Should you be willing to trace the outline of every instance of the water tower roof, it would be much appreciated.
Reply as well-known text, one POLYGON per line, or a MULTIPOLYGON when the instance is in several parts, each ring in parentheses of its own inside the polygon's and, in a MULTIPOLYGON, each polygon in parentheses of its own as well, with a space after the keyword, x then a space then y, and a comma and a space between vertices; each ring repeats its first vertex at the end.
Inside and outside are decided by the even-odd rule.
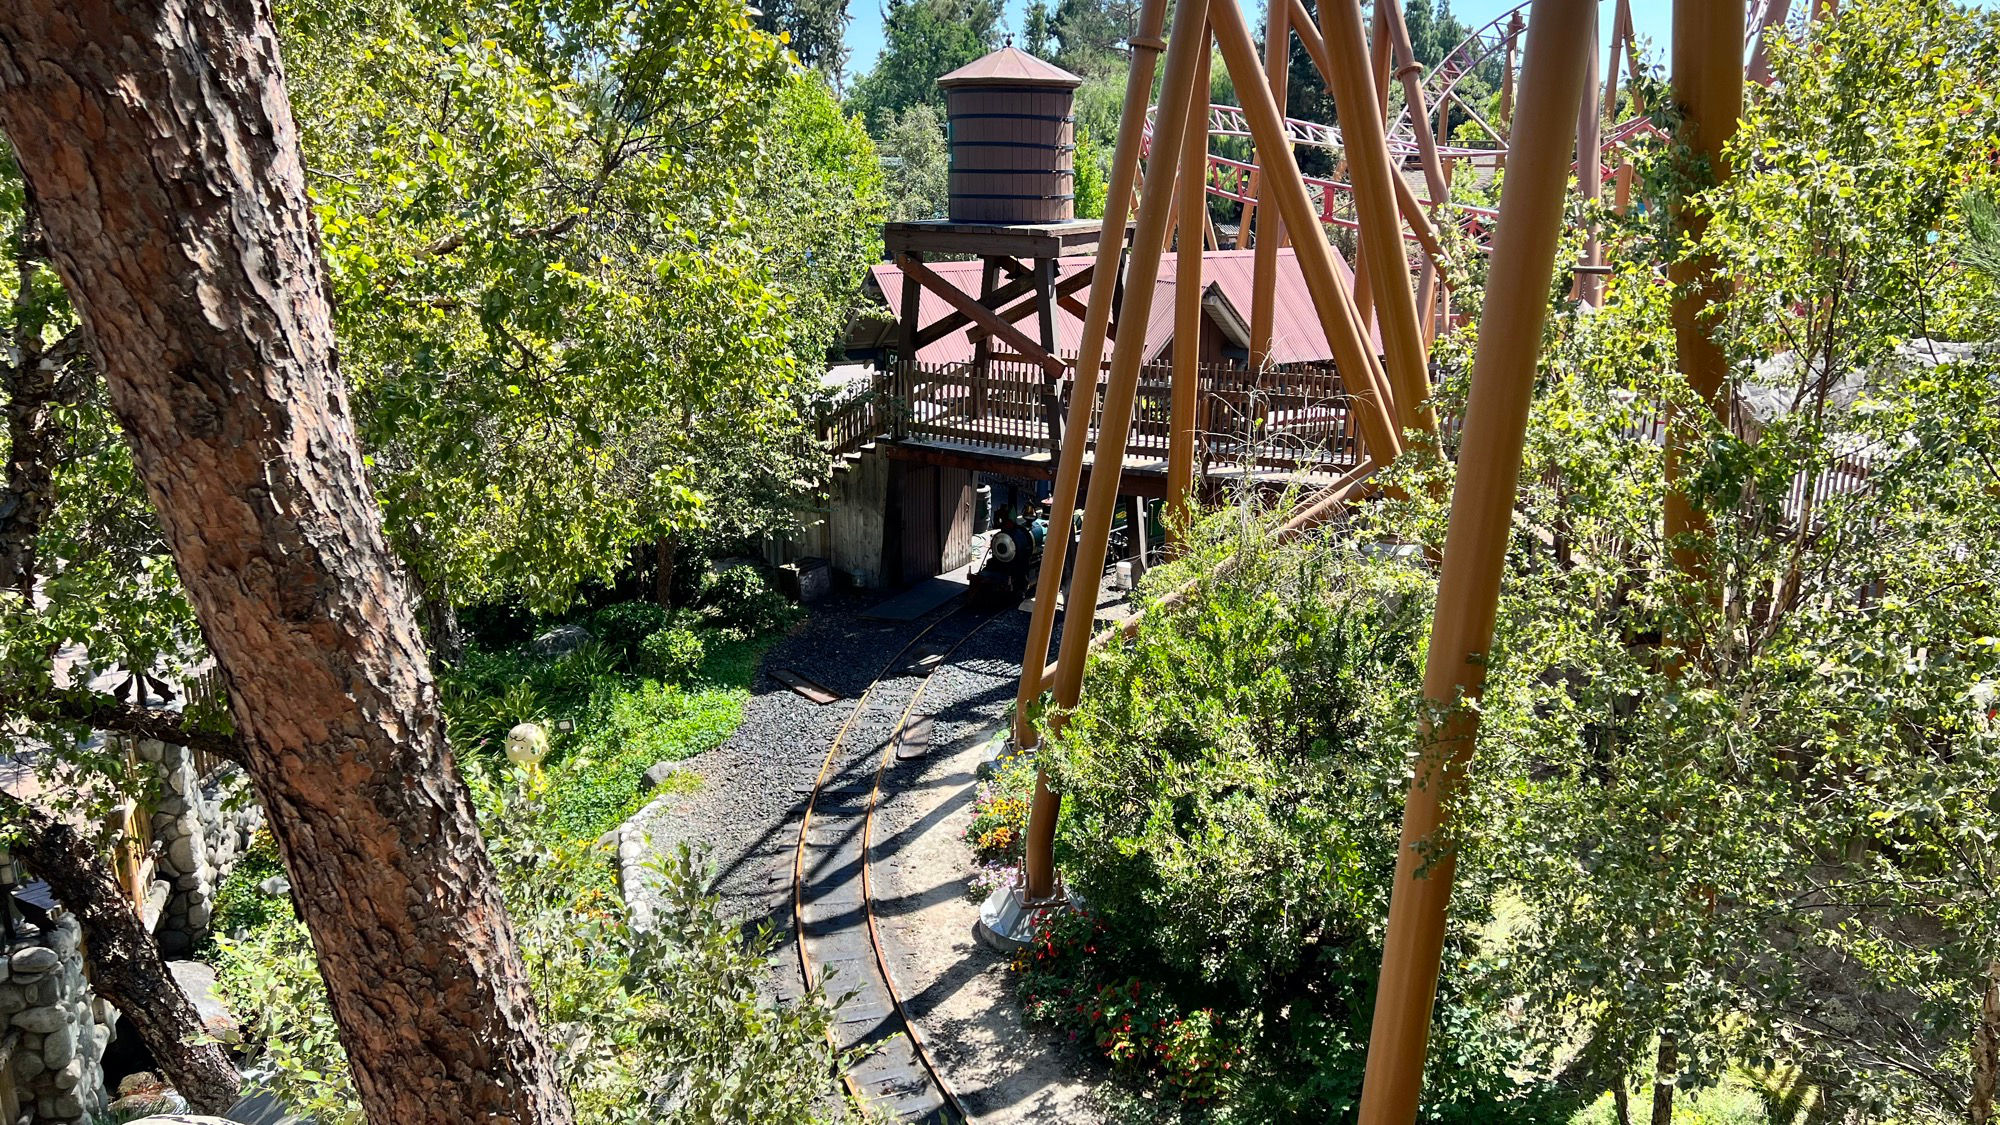
POLYGON ((1033 86, 1075 88, 1083 81, 1078 76, 1008 45, 939 78, 936 83, 942 88, 965 86, 1033 86))

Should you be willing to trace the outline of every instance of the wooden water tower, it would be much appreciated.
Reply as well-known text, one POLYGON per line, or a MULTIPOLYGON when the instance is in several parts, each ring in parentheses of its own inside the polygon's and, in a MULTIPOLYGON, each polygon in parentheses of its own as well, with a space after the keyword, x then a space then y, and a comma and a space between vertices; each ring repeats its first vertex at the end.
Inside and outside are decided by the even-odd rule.
POLYGON ((1044 401, 1051 451, 1059 441, 1068 364, 1058 356, 1057 308, 1092 282, 1093 266, 1058 277, 1057 259, 1096 254, 1103 220, 1074 218, 1075 156, 1074 94, 1080 78, 1008 45, 938 79, 946 95, 951 164, 948 219, 890 223, 885 226, 885 247, 902 274, 897 363, 903 373, 924 346, 970 327, 976 342, 971 375, 981 379, 995 358, 1036 364, 1047 374, 1044 401), (977 256, 983 263, 980 291, 975 298, 924 265, 926 255, 977 256), (927 289, 954 310, 930 324, 919 324, 919 294, 927 289))
POLYGON ((1056 223, 1074 219, 1075 90, 1081 81, 1077 76, 1009 46, 939 78, 938 86, 946 91, 950 168, 949 219, 955 223, 1056 223))

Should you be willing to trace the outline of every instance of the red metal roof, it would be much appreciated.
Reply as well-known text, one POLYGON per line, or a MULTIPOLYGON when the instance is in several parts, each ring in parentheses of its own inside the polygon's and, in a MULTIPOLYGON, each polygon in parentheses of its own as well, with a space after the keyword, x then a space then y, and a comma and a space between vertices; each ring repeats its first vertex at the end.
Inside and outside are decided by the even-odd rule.
MULTIPOLYGON (((1332 355, 1292 247, 1278 250, 1273 312, 1272 362, 1284 364, 1332 360, 1332 355)), ((1251 307, 1253 250, 1207 251, 1203 256, 1203 287, 1211 301, 1221 301, 1237 314, 1234 319, 1247 323, 1251 307)), ((1147 359, 1163 358, 1173 337, 1175 254, 1164 254, 1145 333, 1147 359)), ((928 363, 967 363, 975 352, 968 328, 951 334, 919 350, 918 360, 928 363)), ((926 263, 934 272, 966 294, 976 297, 980 288, 982 262, 974 261, 926 263)), ((872 279, 881 291, 892 318, 900 313, 903 276, 893 262, 872 266, 872 279)), ((1070 358, 1082 348, 1082 318, 1059 306, 1055 319, 1059 353, 1070 358)), ((946 300, 925 288, 919 295, 918 318, 920 328, 934 323, 956 311, 946 300)), ((1058 260, 1058 282, 1075 275, 1095 259, 1082 256, 1058 260)), ((1353 277, 1344 260, 1334 254, 1335 271, 1351 289, 1353 277)), ((1029 315, 1014 322, 1032 337, 1036 335, 1035 319, 1029 315)), ((1078 304, 1088 304, 1090 285, 1086 285, 1073 294, 1078 304)), ((893 345, 893 327, 880 336, 884 344, 893 345)), ((1380 352, 1379 333, 1373 343, 1380 352)))
POLYGON ((1046 86, 1075 88, 1083 82, 1079 76, 1011 46, 1006 46, 942 76, 936 82, 941 89, 962 86, 1046 86))

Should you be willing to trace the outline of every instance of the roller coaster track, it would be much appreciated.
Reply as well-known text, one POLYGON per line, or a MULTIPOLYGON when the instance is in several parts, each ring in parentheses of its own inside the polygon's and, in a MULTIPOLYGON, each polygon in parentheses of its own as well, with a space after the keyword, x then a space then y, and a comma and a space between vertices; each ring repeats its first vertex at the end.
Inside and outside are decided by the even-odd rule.
POLYGON ((998 615, 975 615, 961 607, 941 616, 908 640, 883 666, 843 722, 828 749, 803 812, 792 872, 792 910, 801 970, 808 986, 823 982, 839 1003, 830 1036, 838 1049, 867 1048, 867 1053, 841 1076, 853 1097, 900 1120, 935 1125, 953 1125, 969 1118, 938 1069, 897 988, 876 925, 870 860, 875 815, 887 769, 899 756, 917 756, 928 744, 929 718, 918 708, 934 674, 951 665, 952 656, 998 615))
MULTIPOLYGON (((1504 155, 1505 131, 1485 120, 1460 94, 1460 84, 1521 43, 1532 3, 1523 2, 1473 31, 1423 76, 1425 104, 1431 117, 1422 126, 1435 132, 1437 114, 1454 110, 1466 114, 1490 136, 1496 148, 1440 144, 1437 153, 1446 164, 1457 162, 1493 168, 1504 155)), ((1210 144, 1207 194, 1247 204, 1255 199, 1252 177, 1257 164, 1219 155, 1210 144)), ((1350 182, 1308 175, 1302 178, 1324 224, 1355 230, 1350 182)), ((1338 127, 1289 117, 1283 121, 1291 144, 1339 153, 1343 145, 1338 127)), ((1420 156, 1415 128, 1406 105, 1388 127, 1387 142, 1393 160, 1412 167, 1420 156)), ((1249 122, 1238 106, 1210 105, 1208 130, 1210 138, 1250 138, 1249 122)), ((1648 116, 1635 116, 1603 130, 1600 147, 1608 155, 1655 130, 1648 116)), ((1451 203, 1448 211, 1476 243, 1486 243, 1497 210, 1451 203)), ((1753 48, 1772 10, 1773 0, 1748 0, 1746 52, 1753 48)), ((1155 110, 1149 107, 1143 124, 1142 154, 1151 154, 1155 110)), ((1619 162, 1607 158, 1600 163, 1607 183, 1619 162)), ((1423 188, 1415 189, 1426 209, 1434 205, 1423 188)))

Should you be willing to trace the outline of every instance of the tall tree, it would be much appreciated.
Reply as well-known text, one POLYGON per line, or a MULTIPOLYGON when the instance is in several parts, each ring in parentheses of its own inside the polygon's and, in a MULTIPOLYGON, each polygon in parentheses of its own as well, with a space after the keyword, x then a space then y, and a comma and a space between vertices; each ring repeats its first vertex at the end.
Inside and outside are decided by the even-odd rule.
POLYGON ((269 10, 255 0, 225 0, 168 9, 141 0, 27 1, 0 10, 0 120, 44 217, 55 262, 91 333, 92 348, 208 643, 219 659, 253 775, 311 930, 363 1103, 377 1122, 567 1122, 572 1116, 535 1016, 516 943, 462 783, 452 769, 408 585, 384 538, 334 354, 327 288, 269 10))
POLYGON ((838 112, 823 78, 792 67, 777 39, 752 29, 731 0, 531 5, 382 0, 360 5, 290 0, 280 8, 315 200, 321 205, 344 365, 391 541, 422 584, 435 641, 449 648, 450 606, 512 596, 545 610, 567 606, 581 582, 610 579, 636 545, 709 527, 716 512, 744 513, 740 468, 768 465, 786 483, 805 472, 807 400, 873 253, 881 202, 876 160, 861 129, 838 112))
POLYGON ((942 112, 945 100, 935 83, 939 77, 999 47, 1000 5, 994 0, 891 0, 885 14, 883 50, 872 69, 854 84, 850 103, 862 115, 872 136, 882 137, 896 114, 914 105, 927 104, 942 112))
POLYGON ((786 36, 788 45, 804 65, 819 70, 831 79, 839 79, 847 56, 843 40, 849 18, 847 0, 769 0, 763 6, 757 25, 769 34, 786 36))

